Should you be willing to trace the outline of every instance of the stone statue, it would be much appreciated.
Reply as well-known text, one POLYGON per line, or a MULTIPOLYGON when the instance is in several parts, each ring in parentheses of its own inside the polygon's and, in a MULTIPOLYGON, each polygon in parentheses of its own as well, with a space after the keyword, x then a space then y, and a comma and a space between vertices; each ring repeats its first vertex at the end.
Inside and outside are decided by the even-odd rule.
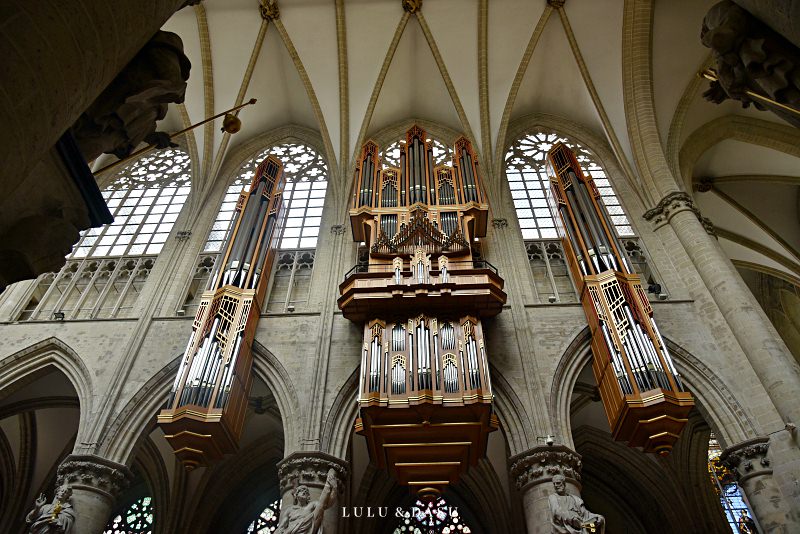
POLYGON ((566 493, 566 480, 563 474, 555 474, 552 479, 556 494, 549 495, 549 505, 551 516, 552 534, 587 534, 598 533, 603 534, 605 530, 605 518, 601 515, 592 513, 586 509, 581 498, 566 493))
POLYGON ((742 510, 739 518, 737 523, 737 527, 740 534, 756 534, 756 528, 753 519, 749 517, 747 510, 742 510))
POLYGON ((335 471, 331 469, 327 473, 326 481, 318 501, 311 501, 308 487, 304 485, 299 486, 292 492, 296 503, 281 511, 279 523, 275 534, 322 534, 322 523, 324 511, 333 505, 338 490, 338 486, 335 476, 335 471))
POLYGON ((75 512, 70 502, 72 491, 68 486, 62 485, 56 489, 53 502, 46 505, 46 499, 43 494, 38 497, 33 508, 26 517, 26 522, 29 526, 28 534, 70 534, 75 518, 75 512))
POLYGON ((169 102, 180 103, 184 100, 191 64, 183 52, 183 45, 179 35, 170 32, 158 31, 73 125, 72 132, 85 159, 90 162, 102 153, 113 154, 120 158, 127 157, 142 141, 164 149, 171 145, 168 134, 156 131, 156 122, 166 116, 169 102))
MULTIPOLYGON (((800 109, 800 49, 730 0, 725 0, 714 5, 704 17, 701 33, 702 43, 712 51, 718 82, 712 82, 710 88, 703 95, 709 102, 720 103, 729 98, 741 101, 744 108, 752 104, 761 111, 768 108, 763 102, 746 94, 748 90, 793 108, 800 109)), ((794 126, 800 127, 800 116, 774 106, 768 106, 769 109, 794 126)))

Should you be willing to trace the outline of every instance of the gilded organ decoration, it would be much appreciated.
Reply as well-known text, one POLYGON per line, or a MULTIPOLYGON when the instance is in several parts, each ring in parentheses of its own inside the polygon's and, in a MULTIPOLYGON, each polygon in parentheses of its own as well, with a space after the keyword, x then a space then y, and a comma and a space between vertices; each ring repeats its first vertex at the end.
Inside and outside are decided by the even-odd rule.
POLYGON ((457 481, 461 473, 485 455, 488 434, 499 426, 492 410, 491 380, 480 318, 498 314, 506 300, 502 279, 489 263, 475 258, 474 246, 487 232, 488 203, 480 181, 477 159, 469 142, 464 137, 457 139, 451 152, 427 136, 416 124, 407 132, 405 138, 382 152, 373 140, 364 144, 356 169, 350 217, 354 240, 363 241, 369 258, 349 271, 340 287, 339 305, 347 319, 365 324, 359 385, 359 415, 355 429, 367 438, 371 459, 427 500, 434 499, 444 487, 457 481))
POLYGON ((259 165, 249 188, 241 193, 228 237, 197 311, 192 331, 167 404, 158 417, 158 421, 178 456, 187 468, 204 465, 236 450, 238 439, 243 427, 251 381, 252 354, 251 347, 264 299, 275 252, 282 207, 283 179, 283 164, 271 155, 259 165))
POLYGON ((592 178, 583 172, 574 153, 565 144, 557 143, 548 153, 547 171, 551 182, 550 204, 555 217, 569 267, 578 286, 578 290, 592 333, 593 369, 603 403, 614 438, 649 452, 668 454, 686 422, 687 415, 694 403, 691 394, 685 391, 665 343, 653 318, 653 312, 638 275, 634 273, 592 178))

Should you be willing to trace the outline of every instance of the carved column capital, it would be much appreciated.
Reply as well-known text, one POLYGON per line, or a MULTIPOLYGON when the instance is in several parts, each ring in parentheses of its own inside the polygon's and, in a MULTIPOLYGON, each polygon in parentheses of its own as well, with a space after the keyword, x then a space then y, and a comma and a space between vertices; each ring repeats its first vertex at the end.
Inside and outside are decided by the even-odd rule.
POLYGON ((722 452, 720 459, 731 471, 735 473, 740 484, 753 477, 773 474, 770 461, 767 457, 769 446, 769 438, 765 436, 744 441, 729 448, 722 452))
POLYGON ((493 218, 491 221, 492 226, 495 228, 504 228, 508 227, 508 220, 505 218, 493 218))
POLYGON ((341 224, 335 224, 337 225, 332 225, 330 229, 332 234, 337 235, 342 235, 344 234, 346 230, 345 225, 341 224))
POLYGON ((548 5, 556 9, 562 8, 565 4, 565 0, 547 0, 548 5))
POLYGON ((510 458, 510 474, 515 483, 518 490, 522 490, 530 486, 550 481, 555 474, 562 474, 570 482, 580 487, 581 456, 564 445, 555 445, 544 447, 537 447, 510 458))
POLYGON ((260 0, 259 11, 262 18, 267 21, 271 21, 276 20, 280 18, 280 12, 276 0, 260 0))
POLYGON ((344 486, 349 468, 348 463, 333 456, 320 452, 296 452, 287 457, 278 464, 278 475, 282 494, 298 485, 306 485, 307 487, 322 488, 325 484, 328 471, 333 469, 336 474, 340 489, 344 486))
POLYGON ((59 465, 57 473, 57 486, 67 485, 74 489, 83 489, 102 494, 113 501, 121 491, 127 487, 133 477, 127 466, 93 455, 70 455, 59 465))
POLYGON ((678 191, 669 194, 662 198, 655 207, 645 212, 643 218, 653 224, 655 230, 669 223, 670 219, 678 213, 685 211, 689 211, 693 212, 709 235, 715 236, 714 228, 712 222, 707 218, 703 217, 700 211, 694 204, 691 196, 687 192, 678 191))

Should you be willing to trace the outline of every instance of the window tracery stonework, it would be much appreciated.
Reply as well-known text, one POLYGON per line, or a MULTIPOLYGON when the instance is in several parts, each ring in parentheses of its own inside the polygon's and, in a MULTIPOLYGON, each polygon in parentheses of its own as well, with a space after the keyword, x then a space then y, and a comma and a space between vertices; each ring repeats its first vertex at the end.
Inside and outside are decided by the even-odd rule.
POLYGON ((104 534, 151 534, 154 524, 154 514, 155 512, 151 497, 147 496, 138 499, 129 505, 119 514, 113 517, 106 527, 104 534))
POLYGON ((246 534, 270 534, 276 531, 278 524, 282 502, 281 499, 277 499, 266 507, 253 522, 249 525, 245 531, 246 534))
POLYGON ((445 499, 441 497, 433 501, 427 503, 417 500, 413 507, 403 511, 398 525, 392 534, 402 534, 406 533, 417 534, 468 534, 473 531, 466 523, 456 507, 450 505, 445 499))

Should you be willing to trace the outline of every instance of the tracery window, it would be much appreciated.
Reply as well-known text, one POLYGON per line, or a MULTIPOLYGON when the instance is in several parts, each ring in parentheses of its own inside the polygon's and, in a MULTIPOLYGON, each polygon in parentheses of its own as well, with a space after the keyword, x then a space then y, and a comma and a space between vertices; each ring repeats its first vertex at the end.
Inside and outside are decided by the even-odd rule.
POLYGON ((413 507, 405 511, 393 533, 398 534, 408 533, 413 534, 468 534, 473 531, 465 522, 456 507, 450 506, 445 499, 440 497, 434 501, 427 503, 417 500, 413 507))
POLYGON ((252 523, 250 523, 245 531, 246 534, 270 534, 276 531, 278 524, 281 506, 281 499, 279 498, 267 506, 252 523))
POLYGON ((132 312, 139 293, 151 271, 156 257, 161 251, 190 192, 190 158, 186 152, 176 148, 170 148, 145 155, 112 176, 102 193, 115 220, 110 224, 84 232, 68 257, 65 265, 58 273, 45 273, 39 277, 27 300, 27 305, 20 312, 19 320, 31 320, 126 317, 132 312))
POLYGON ((724 514, 732 533, 737 534, 745 531, 739 525, 750 523, 751 532, 757 532, 752 513, 736 480, 734 475, 720 460, 722 450, 713 432, 709 440, 708 459, 708 470, 715 493, 718 495, 724 514))
POLYGON ((154 510, 151 497, 144 496, 140 498, 132 503, 123 511, 111 519, 104 530, 104 534, 151 534, 154 523, 154 510))
POLYGON ((275 263, 273 279, 266 307, 266 312, 281 312, 290 311, 307 303, 309 285, 320 228, 323 206, 327 188, 327 166, 321 155, 308 145, 297 143, 285 143, 264 150, 243 164, 236 179, 228 188, 197 264, 182 311, 185 314, 193 314, 218 255, 230 230, 240 192, 251 183, 258 165, 271 154, 283 161, 286 180, 284 192, 284 218, 279 237, 279 251, 275 263))
POLYGON ((558 134, 540 131, 528 134, 521 138, 510 148, 505 157, 506 173, 524 239, 553 239, 558 237, 553 218, 548 206, 549 180, 545 171, 547 151, 558 142, 563 142, 573 150, 585 172, 589 173, 594 180, 619 236, 626 237, 635 235, 629 222, 605 172, 588 149, 558 134))
POLYGON ((508 150, 505 157, 505 171, 532 271, 534 280, 534 289, 540 302, 577 302, 577 296, 557 233, 555 221, 548 204, 549 182, 546 171, 546 154, 558 142, 563 142, 573 150, 584 170, 592 177, 619 236, 635 270, 646 284, 654 284, 656 278, 647 260, 647 256, 629 221, 605 171, 589 149, 565 137, 553 132, 537 130, 520 137, 508 150))
POLYGON ((144 156, 118 173, 102 193, 114 218, 114 222, 100 228, 92 228, 85 232, 71 254, 73 258, 86 257, 136 255, 155 255, 161 251, 190 191, 190 158, 183 150, 171 148, 144 156))

